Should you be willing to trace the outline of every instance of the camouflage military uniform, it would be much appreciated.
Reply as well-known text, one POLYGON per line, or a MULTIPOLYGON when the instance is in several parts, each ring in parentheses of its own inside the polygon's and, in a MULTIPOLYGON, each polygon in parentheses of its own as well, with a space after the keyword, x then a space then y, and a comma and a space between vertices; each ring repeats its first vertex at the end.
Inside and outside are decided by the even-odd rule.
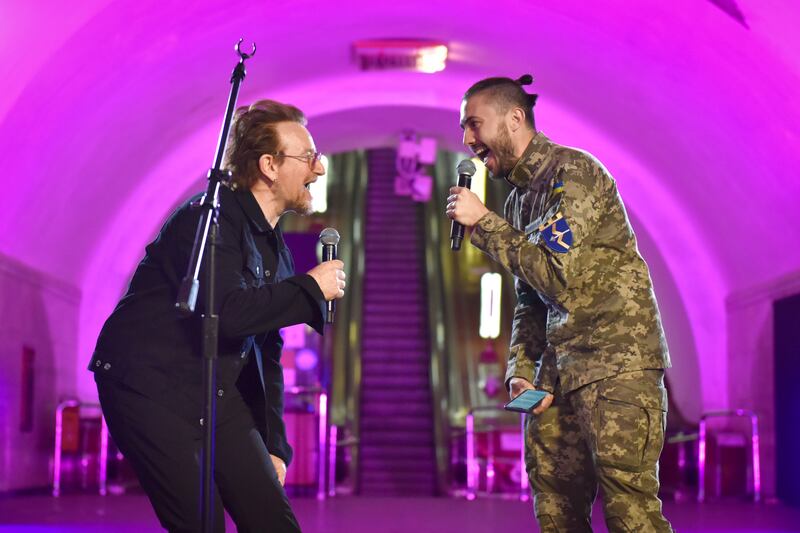
POLYGON ((517 295, 506 381, 519 376, 556 395, 553 405, 541 415, 527 419, 526 463, 534 495, 535 514, 543 532, 590 531, 590 510, 599 484, 603 487, 606 522, 611 531, 671 531, 658 499, 658 459, 662 447, 667 405, 662 371, 671 365, 647 266, 639 254, 636 241, 613 179, 599 162, 585 152, 554 144, 538 132, 507 179, 514 186, 505 204, 504 218, 490 212, 476 224, 470 241, 515 275, 517 295))

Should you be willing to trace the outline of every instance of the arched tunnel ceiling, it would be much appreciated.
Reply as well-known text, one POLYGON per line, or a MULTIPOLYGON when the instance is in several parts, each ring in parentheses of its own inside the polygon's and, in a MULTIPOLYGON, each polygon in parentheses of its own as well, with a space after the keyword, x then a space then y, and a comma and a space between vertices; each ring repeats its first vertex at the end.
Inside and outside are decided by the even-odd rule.
MULTIPOLYGON (((85 300, 97 295, 104 274, 124 278, 167 209, 210 163, 234 60, 231 45, 241 36, 259 43, 239 100, 246 103, 262 96, 288 100, 307 110, 319 148, 327 152, 385 143, 407 126, 437 137, 443 146, 458 147, 459 131, 453 117, 465 87, 482 76, 533 73, 540 96, 536 123, 557 141, 582 147, 597 155, 618 179, 623 196, 661 252, 686 303, 701 355, 724 376, 724 299, 729 293, 797 270, 800 260, 797 199, 800 195, 800 123, 798 7, 794 2, 737 2, 746 27, 710 1, 698 0, 664 3, 540 1, 366 3, 293 1, 256 3, 132 1, 88 1, 77 5, 13 0, 0 6, 0 70, 5 86, 0 96, 0 161, 6 193, 0 216, 0 251, 81 288, 85 300), (449 68, 438 74, 359 72, 351 59, 351 43, 357 39, 398 36, 437 39, 450 43, 449 68)), ((82 331, 82 351, 96 331, 82 331)))
MULTIPOLYGON (((798 261, 780 244, 798 237, 798 224, 782 224, 782 233, 771 231, 762 213, 775 212, 795 217, 792 200, 800 190, 798 180, 798 65, 796 32, 774 32, 798 20, 796 3, 739 3, 751 29, 745 28, 708 1, 695 0, 664 4, 496 1, 490 11, 480 2, 413 2, 377 7, 368 3, 262 2, 245 5, 203 1, 185 5, 160 2, 88 2, 76 7, 12 1, 3 4, 2 66, 8 86, 0 99, 4 151, 0 156, 6 176, 14 176, 11 197, 0 219, 7 229, 0 242, 2 250, 48 272, 58 263, 58 276, 79 284, 93 245, 104 230, 87 228, 78 213, 103 206, 95 220, 107 219, 150 169, 196 129, 219 119, 233 57, 229 46, 242 34, 260 45, 244 87, 241 101, 302 88, 305 102, 329 112, 340 106, 359 107, 359 87, 387 74, 359 74, 350 57, 350 45, 355 39, 379 36, 418 36, 449 41, 452 49, 449 69, 436 75, 412 74, 403 84, 415 93, 399 95, 402 101, 452 109, 466 81, 493 74, 535 73, 542 112, 555 101, 646 163, 691 213, 704 213, 698 229, 719 263, 726 285, 737 286, 794 269, 798 261), (765 259, 754 266, 737 260, 741 236, 756 233, 765 259), (69 230, 80 230, 87 238, 72 244, 76 253, 66 259, 60 246, 27 247, 29 236, 57 244, 69 230), (319 79, 350 79, 349 102, 332 101, 319 79), (54 200, 38 214, 29 211, 26 199, 44 188, 54 200), (43 49, 37 49, 38 34, 45 34, 43 49), (56 216, 61 224, 47 224, 56 216)), ((443 123, 435 133, 452 143, 458 130, 443 123)), ((198 146, 198 168, 207 162, 198 146)))

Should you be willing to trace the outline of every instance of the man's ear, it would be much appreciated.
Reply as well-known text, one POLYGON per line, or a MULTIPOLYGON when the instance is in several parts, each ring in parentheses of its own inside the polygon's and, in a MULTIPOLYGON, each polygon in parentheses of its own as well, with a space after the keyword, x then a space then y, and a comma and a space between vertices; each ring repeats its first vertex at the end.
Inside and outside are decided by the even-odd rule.
POLYGON ((515 107, 510 110, 509 115, 509 131, 515 132, 524 126, 525 122, 525 111, 520 107, 515 107))
POLYGON ((273 182, 277 180, 278 174, 277 158, 271 154, 262 154, 259 159, 259 170, 267 179, 273 182))

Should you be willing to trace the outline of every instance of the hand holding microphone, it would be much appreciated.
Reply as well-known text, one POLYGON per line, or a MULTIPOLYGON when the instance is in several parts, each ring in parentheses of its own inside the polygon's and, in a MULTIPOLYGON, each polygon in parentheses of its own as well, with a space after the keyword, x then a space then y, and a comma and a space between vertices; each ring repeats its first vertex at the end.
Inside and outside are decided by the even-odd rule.
POLYGON ((345 281, 346 277, 343 270, 344 266, 343 262, 339 260, 332 260, 321 263, 313 268, 308 273, 318 284, 327 302, 344 296, 345 281))
POLYGON ((323 246, 323 262, 308 272, 315 280, 319 286, 327 303, 326 323, 333 323, 335 310, 334 300, 344 296, 346 274, 343 270, 344 263, 336 258, 338 244, 340 237, 337 231, 332 228, 326 228, 320 235, 320 241, 323 246))
POLYGON ((474 163, 469 160, 462 160, 457 167, 458 175, 458 185, 450 189, 450 195, 447 199, 446 215, 453 220, 450 233, 451 249, 455 251, 459 251, 463 239, 465 226, 472 227, 489 211, 475 193, 469 190, 472 177, 476 171, 474 163))

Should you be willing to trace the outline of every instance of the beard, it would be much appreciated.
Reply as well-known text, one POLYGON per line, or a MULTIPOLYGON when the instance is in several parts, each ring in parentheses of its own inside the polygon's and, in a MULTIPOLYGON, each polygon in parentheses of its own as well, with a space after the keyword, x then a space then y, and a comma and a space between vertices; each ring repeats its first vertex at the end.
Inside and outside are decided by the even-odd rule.
POLYGON ((495 138, 490 145, 487 142, 487 147, 494 153, 497 163, 498 168, 496 173, 489 172, 489 176, 493 179, 505 179, 517 163, 514 154, 514 148, 508 128, 505 124, 500 124, 495 138))
POLYGON ((294 213, 301 216, 308 216, 313 214, 312 200, 303 192, 300 197, 295 198, 287 207, 286 211, 294 213))

